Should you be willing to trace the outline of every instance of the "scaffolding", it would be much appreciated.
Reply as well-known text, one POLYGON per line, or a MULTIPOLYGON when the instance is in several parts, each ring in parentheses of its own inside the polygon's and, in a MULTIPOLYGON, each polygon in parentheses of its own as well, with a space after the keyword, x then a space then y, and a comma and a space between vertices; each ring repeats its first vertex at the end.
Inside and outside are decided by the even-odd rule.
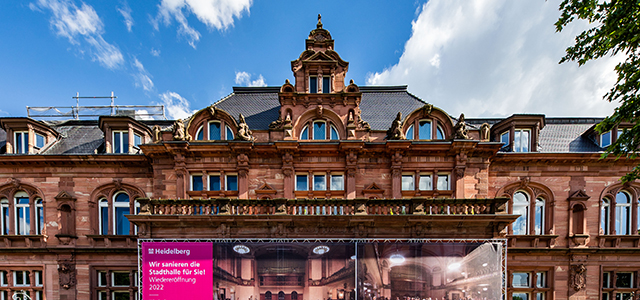
POLYGON ((103 116, 128 116, 138 120, 145 120, 162 119, 166 120, 165 109, 164 105, 115 105, 115 97, 112 91, 110 96, 85 96, 81 97, 78 92, 72 99, 76 99, 76 106, 70 106, 26 107, 28 117, 37 118, 72 118, 77 120, 83 118, 93 118, 103 116), (96 106, 80 106, 79 99, 110 99, 110 105, 96 106))

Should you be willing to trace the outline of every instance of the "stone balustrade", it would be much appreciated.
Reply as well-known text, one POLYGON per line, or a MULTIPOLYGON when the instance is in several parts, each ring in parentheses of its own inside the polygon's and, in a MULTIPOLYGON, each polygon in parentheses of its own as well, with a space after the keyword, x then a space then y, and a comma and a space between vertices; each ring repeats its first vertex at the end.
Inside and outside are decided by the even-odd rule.
POLYGON ((165 199, 151 199, 141 198, 137 199, 141 206, 140 215, 297 215, 301 216, 316 215, 450 215, 482 215, 504 213, 504 205, 508 198, 472 199, 455 199, 443 198, 433 199, 423 198, 401 199, 278 199, 262 200, 222 198, 210 199, 181 199, 177 200, 165 199))

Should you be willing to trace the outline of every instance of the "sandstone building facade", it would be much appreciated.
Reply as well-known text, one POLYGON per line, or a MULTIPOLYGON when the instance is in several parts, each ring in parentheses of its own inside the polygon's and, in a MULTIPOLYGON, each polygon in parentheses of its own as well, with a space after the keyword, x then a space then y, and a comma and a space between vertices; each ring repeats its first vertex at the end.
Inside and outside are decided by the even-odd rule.
MULTIPOLYGON (((362 288, 359 298, 492 298, 473 286, 468 275, 453 274, 436 262, 409 269, 387 263, 394 252, 409 251, 429 256, 415 241, 422 239, 505 240, 508 249, 505 287, 508 299, 629 299, 640 295, 640 184, 618 181, 639 161, 599 157, 606 146, 615 141, 622 128, 601 135, 593 130, 598 118, 550 118, 543 115, 514 115, 501 119, 468 119, 453 116, 409 93, 406 86, 360 86, 346 81, 349 64, 334 51, 334 41, 320 21, 306 40, 303 53, 291 63, 293 79, 278 87, 235 88, 230 95, 184 120, 147 121, 128 116, 104 116, 96 120, 43 121, 20 117, 0 117, 0 299, 10 299, 14 293, 26 293, 33 299, 138 299, 138 239, 365 239, 381 242, 363 250, 379 259, 379 271, 370 264, 368 275, 373 284, 357 288, 348 277, 350 244, 339 245, 331 258, 317 259, 311 247, 297 247, 274 253, 267 245, 253 245, 249 253, 232 252, 233 243, 218 248, 215 278, 218 282, 216 299, 243 299, 238 287, 255 287, 260 300, 319 300, 308 295, 322 295, 322 299, 351 299, 353 290, 362 288), (279 256, 293 257, 282 275, 270 263, 279 256), (414 241, 393 248, 385 240, 414 241), (271 290, 257 287, 285 286, 271 290)), ((476 252, 449 246, 440 251, 467 254, 466 262, 478 265, 476 252)))

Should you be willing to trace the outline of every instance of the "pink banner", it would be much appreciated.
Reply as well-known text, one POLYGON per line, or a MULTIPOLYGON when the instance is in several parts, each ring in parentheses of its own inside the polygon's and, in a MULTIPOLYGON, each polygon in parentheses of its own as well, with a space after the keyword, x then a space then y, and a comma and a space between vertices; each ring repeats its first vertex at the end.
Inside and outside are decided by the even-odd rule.
POLYGON ((142 242, 143 297, 144 300, 195 299, 204 299, 209 300, 213 299, 213 244, 202 242, 197 243, 175 242, 142 242))

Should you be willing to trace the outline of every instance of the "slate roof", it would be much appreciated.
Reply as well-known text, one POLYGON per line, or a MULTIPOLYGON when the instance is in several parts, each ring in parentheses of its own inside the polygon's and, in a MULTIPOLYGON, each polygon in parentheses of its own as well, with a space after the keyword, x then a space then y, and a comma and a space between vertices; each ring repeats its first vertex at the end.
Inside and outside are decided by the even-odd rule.
POLYGON ((100 128, 98 127, 97 122, 89 122, 67 124, 60 126, 52 126, 60 135, 59 141, 55 143, 49 148, 44 151, 43 154, 85 154, 100 153, 99 149, 104 143, 104 135, 100 128))
POLYGON ((238 121, 238 117, 241 113, 245 118, 245 120, 250 129, 263 130, 267 130, 271 122, 277 120, 279 116, 280 103, 278 97, 278 93, 281 87, 263 87, 257 88, 233 87, 234 92, 228 96, 215 103, 214 106, 222 109, 226 111, 238 121))

